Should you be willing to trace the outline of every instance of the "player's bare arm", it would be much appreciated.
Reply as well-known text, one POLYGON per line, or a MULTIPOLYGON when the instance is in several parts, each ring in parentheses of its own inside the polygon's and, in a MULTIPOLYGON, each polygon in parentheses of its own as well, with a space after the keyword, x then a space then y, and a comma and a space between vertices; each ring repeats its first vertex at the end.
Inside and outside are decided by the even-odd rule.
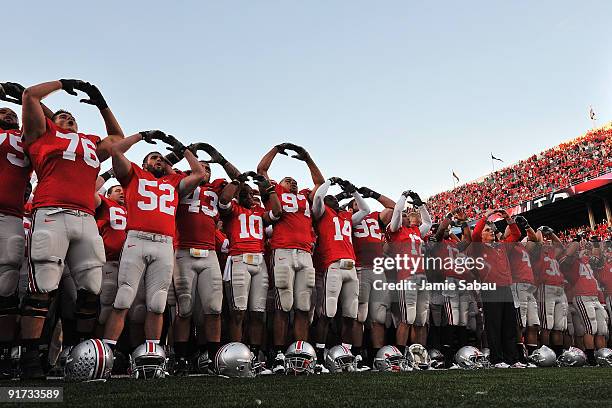
POLYGON ((224 187, 219 196, 219 207, 222 212, 227 213, 231 208, 231 203, 242 183, 248 182, 249 176, 245 173, 239 175, 224 187))
POLYGON ((248 172, 252 179, 257 184, 262 200, 265 196, 265 200, 270 206, 270 210, 263 215, 264 224, 269 225, 279 220, 282 214, 282 207, 274 186, 270 183, 269 179, 262 175, 252 172, 248 172))
POLYGON ((41 101, 47 96, 63 87, 62 82, 58 81, 52 81, 35 85, 25 89, 22 95, 22 111, 23 133, 23 139, 25 144, 30 144, 43 135, 46 129, 45 111, 41 105, 41 101))
POLYGON ((179 195, 183 197, 189 194, 204 180, 205 174, 204 170, 197 157, 189 150, 185 150, 183 154, 189 165, 192 172, 186 177, 182 179, 179 185, 179 195))

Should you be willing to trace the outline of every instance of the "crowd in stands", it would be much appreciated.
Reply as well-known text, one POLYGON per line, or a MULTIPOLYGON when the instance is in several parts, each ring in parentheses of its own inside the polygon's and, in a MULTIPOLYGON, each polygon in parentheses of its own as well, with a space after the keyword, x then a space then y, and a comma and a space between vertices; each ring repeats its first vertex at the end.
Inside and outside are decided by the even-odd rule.
POLYGON ((610 226, 606 220, 602 220, 602 222, 598 223, 593 230, 589 225, 587 225, 566 229, 566 230, 558 232, 557 235, 562 241, 572 241, 576 237, 580 236, 587 240, 594 236, 599 238, 602 241, 608 240, 612 240, 612 226, 610 226))
POLYGON ((556 191, 612 171, 612 125, 590 131, 582 136, 530 157, 513 165, 490 174, 480 181, 465 184, 430 197, 428 201, 428 207, 434 220, 441 220, 448 208, 455 208, 459 206, 466 208, 468 217, 475 218, 490 208, 507 208, 537 197, 556 191))

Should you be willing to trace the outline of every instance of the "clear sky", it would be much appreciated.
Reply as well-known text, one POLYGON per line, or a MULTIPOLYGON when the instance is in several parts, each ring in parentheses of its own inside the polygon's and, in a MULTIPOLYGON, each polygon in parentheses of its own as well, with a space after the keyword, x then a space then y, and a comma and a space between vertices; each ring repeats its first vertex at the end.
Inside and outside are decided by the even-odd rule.
MULTIPOLYGON (((592 104, 601 124, 612 119, 611 70, 612 1, 338 1, 330 0, 274 1, 252 0, 220 1, 32 1, 12 2, 5 10, 5 51, 0 81, 15 81, 26 85, 61 78, 79 78, 99 86, 128 136, 140 130, 160 128, 187 143, 203 140, 214 145, 242 171, 254 170, 261 156, 277 143, 289 141, 306 146, 326 177, 339 176, 396 198, 404 189, 414 189, 424 197, 452 186, 451 168, 466 182, 491 171, 490 151, 509 164, 582 133, 591 126, 587 108, 592 104)), ((102 134, 105 128, 95 109, 60 91, 45 100, 52 109, 65 108, 74 112, 82 132, 102 134)), ((311 184, 303 163, 280 156, 269 173, 277 179, 289 174, 303 184, 311 184)), ((151 147, 142 141, 128 153, 137 164, 151 147)), ((215 165, 212 177, 225 175, 215 165)))

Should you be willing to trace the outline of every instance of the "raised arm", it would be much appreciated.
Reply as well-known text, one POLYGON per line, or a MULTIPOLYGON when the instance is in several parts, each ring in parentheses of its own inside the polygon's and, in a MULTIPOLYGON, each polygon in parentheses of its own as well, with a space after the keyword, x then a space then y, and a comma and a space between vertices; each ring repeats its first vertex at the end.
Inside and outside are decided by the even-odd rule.
POLYGON ((182 179, 179 185, 179 195, 183 197, 189 194, 204 180, 205 174, 204 170, 202 166, 199 162, 197 157, 189 150, 185 150, 183 154, 189 165, 191 170, 190 174, 182 179))
POLYGON ((22 96, 22 115, 23 139, 25 144, 31 144, 45 133, 46 127, 45 112, 41 104, 42 99, 56 91, 62 89, 62 82, 58 81, 52 81, 39 84, 25 89, 22 96))
POLYGON ((282 145, 275 146, 262 157, 258 165, 256 170, 257 174, 264 176, 266 179, 270 180, 269 176, 268 171, 274 159, 280 150, 282 145))
POLYGON ((432 224, 432 220, 430 215, 427 209, 425 204, 423 204, 418 207, 421 217, 421 224, 419 227, 419 231, 420 229, 421 236, 425 236, 429 231, 431 228, 432 224))
POLYGON ((359 211, 353 214, 351 218, 352 224, 354 226, 360 223, 370 212, 370 208, 365 200, 358 191, 354 190, 352 194, 358 207, 359 211))
POLYGON ((408 195, 408 191, 404 191, 398 200, 395 204, 391 218, 388 227, 392 232, 397 232, 401 228, 402 224, 402 214, 408 195))
POLYGON ((332 183, 332 180, 327 180, 317 189, 313 197, 312 214, 315 220, 321 218, 324 213, 325 209, 324 199, 327 194, 328 190, 332 183))
POLYGON ((143 140, 143 131, 123 139, 112 145, 111 152, 113 172, 116 178, 119 180, 126 178, 131 172, 131 162, 126 158, 125 154, 132 146, 142 140, 143 140))

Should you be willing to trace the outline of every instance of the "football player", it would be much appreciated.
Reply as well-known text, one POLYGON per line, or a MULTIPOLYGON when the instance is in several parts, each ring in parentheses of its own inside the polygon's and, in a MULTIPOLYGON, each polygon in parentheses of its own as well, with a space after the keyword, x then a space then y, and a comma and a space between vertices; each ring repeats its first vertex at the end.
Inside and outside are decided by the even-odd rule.
POLYGON ((114 145, 112 150, 113 172, 123 187, 129 216, 127 220, 127 238, 122 249, 118 275, 118 288, 111 312, 105 325, 104 340, 113 350, 123 329, 126 316, 135 299, 140 282, 144 276, 144 291, 146 310, 144 325, 145 340, 149 343, 158 343, 162 333, 163 316, 175 261, 173 243, 175 232, 175 216, 179 198, 187 196, 201 183, 205 176, 204 171, 196 156, 172 136, 157 131, 144 131, 126 138, 114 145), (188 175, 176 174, 158 151, 145 155, 142 168, 126 159, 125 153, 130 147, 141 140, 152 143, 156 140, 160 140, 170 145, 172 150, 178 154, 184 154, 192 172, 188 175))
MULTIPOLYGON (((95 198, 96 208, 96 219, 99 232, 103 239, 106 258, 106 262, 103 268, 103 276, 99 302, 100 302, 100 311, 98 317, 99 337, 103 336, 103 329, 107 319, 112 309, 112 305, 116 295, 117 289, 117 282, 119 267, 119 259, 123 245, 127 236, 126 230, 127 224, 127 212, 125 206, 125 198, 122 185, 112 185, 106 192, 106 196, 97 193, 95 198)), ((112 173, 106 172, 99 178, 104 182, 109 179, 112 173)))
POLYGON ((257 359, 263 341, 265 313, 268 288, 268 272, 264 257, 264 228, 280 218, 281 212, 281 205, 275 189, 266 178, 253 172, 248 172, 240 175, 224 188, 219 199, 219 204, 226 234, 230 242, 229 255, 224 272, 224 279, 227 283, 227 297, 230 308, 229 335, 230 341, 237 342, 242 341, 242 329, 246 311, 249 310, 249 343, 254 354, 257 359), (267 211, 262 207, 256 204, 253 190, 246 182, 250 177, 256 182, 261 194, 266 195, 271 209, 267 211))
MULTIPOLYGON (((603 244, 602 266, 598 269, 597 277, 602 287, 604 298, 605 307, 608 317, 608 322, 612 321, 612 245, 610 245, 610 241, 606 241, 603 244)), ((608 336, 608 346, 612 346, 611 342, 612 336, 608 336)))
POLYGON ((567 247, 565 256, 560 263, 562 271, 567 280, 572 287, 574 296, 572 302, 576 310, 577 318, 574 322, 574 334, 576 338, 576 343, 584 349, 589 365, 597 365, 594 354, 595 349, 594 336, 600 334, 604 330, 598 330, 597 325, 596 311, 599 307, 598 290, 598 285, 591 265, 592 243, 588 243, 581 251, 579 242, 572 242, 567 247))
POLYGON ((38 378, 44 375, 40 365, 38 343, 50 302, 55 295, 65 264, 69 268, 77 288, 76 314, 78 330, 86 337, 92 330, 97 308, 97 296, 100 292, 102 276, 102 267, 105 262, 103 242, 99 235, 94 217, 94 193, 101 162, 110 157, 111 146, 123 138, 123 133, 112 112, 96 86, 71 78, 34 85, 23 92, 23 138, 38 179, 33 201, 33 223, 29 257, 30 261, 29 289, 22 303, 21 333, 23 349, 21 356, 22 378, 38 378), (45 112, 40 101, 51 93, 61 89, 76 97, 76 90, 85 92, 89 98, 80 101, 97 106, 105 123, 108 136, 103 139, 94 135, 80 133, 75 117, 67 111, 58 111, 50 119, 45 117, 45 112))
MULTIPOLYGON (((278 153, 287 154, 286 149, 296 152, 292 157, 305 162, 310 171, 313 184, 313 189, 299 190, 297 181, 291 177, 285 177, 278 183, 274 183, 276 194, 281 203, 282 211, 280 219, 274 223, 272 236, 270 242, 275 294, 274 331, 274 348, 275 358, 273 372, 284 371, 284 352, 286 348, 289 311, 294 310, 293 336, 295 340, 308 341, 309 314, 313 289, 315 285, 315 270, 313 265, 312 254, 314 241, 312 224, 311 205, 315 192, 325 181, 319 169, 305 149, 294 144, 284 143, 274 147, 261 159, 256 172, 270 180, 268 172, 272 162, 278 153)), ((270 208, 270 204, 265 200, 266 208, 270 208)))
POLYGON ((405 256, 409 263, 397 269, 397 282, 402 284, 398 294, 399 298, 399 316, 396 333, 396 345, 403 353, 408 342, 425 345, 427 336, 426 324, 428 320, 429 302, 429 291, 422 289, 422 285, 426 280, 422 247, 423 243, 422 237, 428 233, 432 225, 432 221, 426 206, 417 193, 409 190, 403 192, 394 207, 392 218, 387 228, 387 234, 392 254, 405 256), (404 211, 408 197, 412 199, 412 203, 419 211, 404 211))
MULTIPOLYGON (((17 115, 14 111, 3 106, 0 110, 0 246, 0 311, 0 378, 10 378, 13 374, 11 356, 11 349, 16 340, 19 302, 18 291, 19 271, 24 257, 25 239, 23 222, 24 210, 24 198, 31 171, 29 159, 24 154, 21 132, 17 115)), ((2 96, 7 94, 2 86, 2 96)))
MULTIPOLYGON (((359 370, 366 370, 372 367, 373 361, 379 349, 384 346, 384 335, 387 312, 390 305, 389 295, 385 286, 387 281, 384 273, 374 273, 374 259, 383 257, 384 231, 391 218, 395 202, 389 198, 367 187, 360 187, 358 191, 364 199, 371 198, 378 201, 385 208, 381 211, 372 211, 359 223, 353 226, 352 237, 356 260, 356 268, 359 284, 358 315, 354 325, 352 352, 356 357, 359 370), (362 357, 364 325, 367 320, 371 325, 370 347, 367 354, 368 360, 365 364, 362 357)), ((353 213, 357 213, 359 209, 355 200, 351 200, 348 207, 353 213)), ((339 200, 351 197, 348 193, 344 191, 335 197, 339 200)))
POLYGON ((318 277, 317 290, 317 298, 318 320, 316 326, 316 338, 317 372, 328 372, 323 366, 328 329, 331 319, 335 317, 339 300, 342 306, 343 323, 342 328, 342 341, 350 348, 352 344, 352 333, 355 320, 358 314, 358 306, 359 284, 355 267, 355 255, 352 243, 352 231, 354 226, 359 224, 370 212, 370 208, 352 183, 333 177, 321 185, 314 196, 312 212, 316 225, 316 230, 318 238, 316 251, 322 268, 323 275, 318 277), (358 211, 353 213, 345 210, 341 210, 337 198, 332 195, 327 195, 329 187, 335 184, 339 184, 345 192, 352 195, 357 203, 358 211))
POLYGON ((443 261, 442 270, 442 276, 447 285, 447 289, 441 292, 444 299, 443 308, 444 323, 441 336, 442 350, 447 363, 454 361, 454 355, 462 347, 468 345, 468 320, 470 303, 472 299, 470 291, 458 288, 460 281, 468 281, 471 277, 470 271, 458 267, 456 261, 465 256, 465 251, 471 242, 471 231, 467 221, 467 216, 463 208, 458 208, 446 214, 446 215, 439 225, 434 236, 435 243, 430 244, 430 249, 433 255, 445 259, 453 260, 453 264, 443 261), (452 225, 459 226, 463 232, 461 240, 449 230, 452 225), (450 289, 450 284, 454 284, 454 289, 450 289))
POLYGON ((534 254, 535 261, 534 266, 534 271, 538 287, 537 296, 540 325, 540 343, 551 347, 558 356, 563 352, 563 332, 567 329, 568 303, 564 288, 564 278, 561 272, 558 260, 564 252, 561 242, 552 229, 546 226, 540 226, 536 232, 539 244, 534 254))
MULTIPOLYGON (((527 241, 509 245, 508 248, 508 255, 511 268, 513 281, 512 290, 519 319, 519 331, 517 336, 518 352, 522 363, 527 363, 526 357, 532 354, 538 347, 539 319, 537 302, 535 296, 536 290, 534 274, 531 264, 531 256, 535 251, 537 247, 538 237, 535 231, 531 227, 525 217, 516 215, 515 220, 517 225, 521 231, 521 236, 525 236, 527 241)), ((506 233, 510 233, 508 227, 506 233)))
POLYGON ((201 352, 208 352, 209 359, 213 360, 220 346, 221 334, 221 312, 223 292, 222 275, 215 248, 216 232, 216 223, 219 218, 218 202, 220 193, 227 183, 224 178, 211 181, 211 172, 210 163, 219 163, 232 180, 241 173, 215 149, 207 143, 196 143, 188 148, 195 153, 202 149, 212 158, 208 161, 199 161, 204 170, 204 179, 192 193, 182 198, 178 207, 176 220, 177 224, 178 240, 176 255, 176 265, 173 276, 173 284, 177 302, 177 315, 174 325, 174 348, 177 359, 175 373, 185 375, 188 371, 187 361, 194 303, 199 298, 200 305, 196 321, 203 321, 206 346, 201 348, 201 352))

